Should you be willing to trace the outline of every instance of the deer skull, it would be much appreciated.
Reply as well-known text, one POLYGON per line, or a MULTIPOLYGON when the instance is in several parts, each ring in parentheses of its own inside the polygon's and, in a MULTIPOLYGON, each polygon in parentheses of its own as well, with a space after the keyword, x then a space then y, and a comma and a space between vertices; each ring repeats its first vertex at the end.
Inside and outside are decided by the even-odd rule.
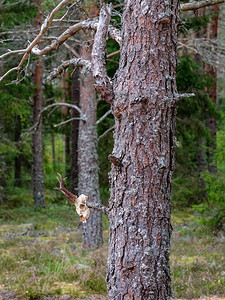
POLYGON ((80 221, 84 223, 86 223, 86 222, 90 215, 90 210, 86 204, 87 199, 88 201, 88 196, 86 196, 83 194, 81 194, 75 201, 76 210, 78 214, 80 217, 80 221))

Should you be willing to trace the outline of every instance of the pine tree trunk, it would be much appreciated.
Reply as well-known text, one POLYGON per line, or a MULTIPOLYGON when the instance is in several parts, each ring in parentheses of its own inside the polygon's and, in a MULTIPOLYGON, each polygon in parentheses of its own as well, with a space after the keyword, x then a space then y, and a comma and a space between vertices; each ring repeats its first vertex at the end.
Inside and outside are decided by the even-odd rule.
MULTIPOLYGON (((90 201, 96 202, 100 202, 99 187, 98 165, 97 142, 97 127, 96 123, 97 115, 97 104, 96 93, 93 85, 94 81, 92 74, 88 73, 80 77, 80 106, 86 117, 86 122, 80 121, 79 129, 78 152, 78 166, 79 164, 78 175, 79 181, 78 186, 79 194, 83 193, 89 196, 90 201)), ((86 224, 82 224, 82 240, 83 248, 96 248, 102 244, 102 232, 101 213, 92 209, 91 214, 86 224)), ((83 47, 82 51, 82 58, 91 60, 91 49, 86 51, 83 47)))
POLYGON ((70 178, 71 170, 71 159, 70 142, 70 137, 67 132, 68 132, 68 126, 66 123, 65 128, 66 133, 65 136, 65 169, 66 177, 69 178, 70 178))
MULTIPOLYGON (((32 152, 33 156, 32 165, 32 185, 34 201, 34 206, 41 207, 45 205, 44 188, 44 184, 43 161, 43 146, 42 125, 42 117, 35 131, 32 135, 32 152)), ((33 79, 35 88, 34 91, 32 111, 32 120, 34 125, 37 124, 39 115, 42 109, 43 103, 43 91, 42 87, 43 71, 43 57, 41 57, 36 60, 35 65, 33 79)), ((38 28, 42 25, 43 18, 43 14, 40 10, 42 4, 42 0, 37 0, 36 3, 38 10, 39 10, 36 18, 34 21, 34 26, 38 28)))
MULTIPOLYGON (((44 190, 44 185, 43 162, 43 148, 42 125, 42 120, 41 120, 36 130, 32 135, 32 151, 33 155, 32 170, 32 185, 33 189, 34 205, 38 207, 41 207, 45 205, 44 190)), ((42 84, 43 70, 42 72, 43 63, 43 59, 42 57, 37 60, 35 65, 34 76, 34 82, 35 88, 34 92, 32 112, 33 114, 33 124, 36 124, 38 121, 38 117, 42 109, 42 103, 43 97, 42 84)))
MULTIPOLYGON (((79 124, 79 120, 73 120, 72 122, 71 135, 71 189, 72 193, 78 194, 78 140, 79 124)), ((79 106, 80 99, 79 72, 78 70, 74 70, 72 77, 72 104, 79 106)), ((79 118, 79 114, 76 110, 72 110, 72 117, 75 118, 79 118)))
POLYGON ((132 299, 161 300, 170 299, 171 293, 171 285, 169 261, 171 229, 170 221, 171 211, 171 183, 174 166, 175 131, 176 99, 176 90, 175 73, 177 62, 176 54, 178 11, 178 1, 144 1, 130 0, 125 3, 123 18, 121 55, 119 67, 115 77, 113 87, 115 98, 113 102, 113 112, 115 117, 114 148, 110 159, 112 163, 111 180, 111 194, 109 206, 110 236, 107 278, 109 299, 117 300, 122 299, 132 299))
MULTIPOLYGON (((215 159, 214 152, 216 149, 216 115, 208 120, 207 125, 209 129, 211 136, 211 141, 208 142, 208 164, 209 162, 208 168, 210 173, 214 173, 214 175, 217 171, 216 163, 215 159)), ((218 92, 217 81, 217 71, 216 67, 209 65, 208 64, 207 69, 213 80, 213 84, 210 89, 209 91, 209 95, 215 105, 216 107, 217 105, 217 96, 218 92)), ((219 5, 215 5, 210 8, 211 12, 213 15, 212 21, 209 28, 210 32, 210 35, 209 33, 211 39, 216 39, 218 36, 218 29, 219 9, 219 5)))
MULTIPOLYGON (((64 135, 65 147, 65 169, 66 177, 69 178, 70 178, 71 170, 71 164, 70 137, 68 128, 68 124, 66 124, 65 126, 64 124, 64 129, 65 137, 64 135)), ((66 72, 63 77, 61 82, 62 92, 63 90, 61 101, 59 102, 66 103, 67 103, 68 100, 71 99, 70 88, 71 88, 70 84, 68 80, 70 76, 68 72, 66 72)), ((69 110, 67 106, 61 106, 61 110, 62 116, 63 119, 68 116, 69 112, 69 110)))
POLYGON ((53 171, 56 171, 56 163, 55 148, 55 135, 53 130, 51 133, 52 150, 52 159, 53 167, 53 171))
POLYGON ((14 160, 14 172, 15 186, 21 187, 22 185, 21 167, 21 162, 22 156, 20 152, 20 148, 19 144, 21 132, 21 120, 19 115, 16 115, 15 118, 15 141, 16 147, 19 152, 19 154, 17 154, 14 160))

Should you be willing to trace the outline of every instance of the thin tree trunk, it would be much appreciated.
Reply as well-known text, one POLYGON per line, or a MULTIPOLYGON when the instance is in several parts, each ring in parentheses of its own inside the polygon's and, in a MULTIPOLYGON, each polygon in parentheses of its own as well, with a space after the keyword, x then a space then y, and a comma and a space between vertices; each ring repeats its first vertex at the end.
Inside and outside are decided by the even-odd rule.
MULTIPOLYGON (((78 194, 78 142, 79 124, 79 120, 73 120, 72 122, 71 135, 71 189, 72 193, 78 194)), ((79 72, 78 70, 74 70, 72 77, 72 104, 79 106, 80 98, 80 89, 79 76, 79 72)), ((79 114, 76 110, 72 110, 72 117, 74 118, 78 118, 79 114)))
MULTIPOLYGON (((83 74, 80 78, 80 106, 86 117, 86 122, 80 121, 79 126, 78 153, 78 188, 79 194, 86 193, 89 197, 90 201, 100 203, 99 184, 99 177, 98 172, 99 170, 97 148, 98 150, 97 135, 97 127, 96 123, 97 117, 97 105, 96 92, 94 86, 94 81, 93 76, 90 72, 87 74, 83 74)), ((102 238, 102 226, 101 213, 95 210, 91 209, 91 215, 86 224, 83 222, 82 229, 82 240, 83 248, 95 248, 101 245, 103 241, 102 238)), ((80 50, 82 59, 91 60, 92 43, 89 42, 94 38, 88 30, 83 38, 85 45, 80 50)), ((93 1, 91 2, 85 1, 83 8, 87 13, 89 18, 93 18, 97 16, 99 12, 97 5, 97 1, 93 1)))
MULTIPOLYGON (((32 135, 32 151, 33 155, 32 170, 32 182, 34 202, 35 206, 41 207, 45 205, 44 190, 44 185, 43 162, 43 147, 42 124, 42 120, 41 120, 36 130, 32 135)), ((37 60, 35 65, 34 76, 34 82, 35 88, 34 92, 32 112, 33 112, 33 124, 36 124, 38 121, 38 117, 42 109, 42 103, 43 97, 42 84, 43 70, 42 72, 43 63, 43 59, 42 57, 37 60)))
POLYGON ((14 172, 15 186, 21 187, 22 185, 21 167, 21 162, 22 156, 20 152, 20 148, 19 144, 21 132, 21 120, 19 115, 16 115, 15 118, 15 141, 16 147, 19 152, 16 156, 14 160, 14 172))
POLYGON ((68 126, 66 123, 65 127, 66 131, 65 138, 65 169, 66 177, 69 178, 70 178, 71 170, 71 159, 70 142, 70 137, 67 132, 68 130, 68 126))
MULTIPOLYGON (((32 151, 33 155, 32 168, 32 185, 34 201, 34 206, 41 207, 45 205, 44 188, 44 183, 43 160, 43 146, 42 125, 42 117, 35 132, 34 131, 32 135, 32 151)), ((36 60, 35 65, 33 79, 35 87, 34 92, 33 100, 32 113, 33 117, 32 118, 33 124, 37 124, 39 115, 42 110, 43 102, 43 91, 42 87, 43 71, 43 57, 41 57, 36 60)), ((41 26, 43 19, 43 15, 41 11, 42 0, 37 0, 36 4, 39 11, 35 20, 34 19, 34 24, 37 28, 41 26)))
MULTIPOLYGON (((65 124, 67 125, 64 125, 65 139, 64 138, 65 144, 65 169, 66 177, 70 178, 71 170, 71 160, 70 141, 70 137, 68 127, 69 125, 65 124)), ((66 103, 68 99, 72 98, 71 97, 70 92, 70 85, 68 80, 69 78, 69 74, 67 71, 62 79, 61 84, 63 92, 63 96, 60 102, 66 103)), ((63 116, 63 118, 67 117, 69 111, 68 107, 64 106, 61 107, 61 112, 63 116)))
MULTIPOLYGON (((207 154, 208 156, 208 168, 210 173, 214 173, 214 175, 217 171, 216 163, 215 159, 214 152, 216 149, 216 115, 208 120, 207 125, 209 129, 211 136, 211 141, 208 142, 208 149, 209 149, 207 154)), ((217 83, 217 71, 216 67, 209 65, 208 64, 207 69, 208 73, 210 74, 213 80, 213 84, 210 89, 209 91, 209 95, 216 107, 217 105, 217 96, 218 92, 217 83)), ((219 9, 219 5, 215 5, 210 8, 211 13, 214 14, 212 20, 212 21, 208 29, 210 31, 209 35, 211 39, 216 39, 218 36, 218 31, 219 9)))
POLYGON ((56 171, 56 163, 55 148, 55 135, 53 130, 51 133, 52 150, 52 158, 53 166, 53 170, 56 171))
POLYGON ((171 183, 174 166, 176 95, 175 73, 177 62, 176 54, 178 11, 178 1, 150 1, 144 2, 135 0, 125 1, 123 19, 121 57, 119 67, 115 77, 113 88, 115 96, 113 103, 113 112, 115 117, 114 148, 110 159, 112 163, 111 180, 111 193, 109 207, 110 235, 107 278, 109 299, 117 300, 124 299, 169 300, 171 295, 171 285, 169 261, 171 229, 170 221, 171 211, 171 183))
MULTIPOLYGON (((78 175, 79 181, 78 186, 79 194, 84 193, 88 195, 91 202, 100 202, 99 188, 98 165, 97 142, 97 127, 96 123, 97 115, 97 104, 96 93, 93 85, 94 83, 93 77, 91 73, 88 73, 81 77, 80 78, 80 106, 86 117, 86 122, 80 121, 79 129, 78 154, 78 165, 79 163, 78 175)), ((91 215, 86 224, 82 224, 82 238, 83 248, 96 248, 102 244, 102 232, 101 213, 91 209, 91 215)), ((91 49, 86 51, 83 47, 81 51, 83 59, 91 59, 91 49)))

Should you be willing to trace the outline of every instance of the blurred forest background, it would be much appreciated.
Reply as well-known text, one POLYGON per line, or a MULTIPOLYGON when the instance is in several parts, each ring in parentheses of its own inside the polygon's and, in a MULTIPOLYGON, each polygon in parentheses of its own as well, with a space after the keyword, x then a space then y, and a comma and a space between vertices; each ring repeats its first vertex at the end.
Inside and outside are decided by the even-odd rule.
MULTIPOLYGON (((108 222, 106 217, 102 216, 103 228, 103 246, 93 251, 82 250, 78 218, 72 208, 58 192, 53 190, 57 183, 56 172, 66 176, 68 189, 77 194, 78 190, 77 143, 79 122, 83 122, 72 108, 54 104, 65 103, 79 106, 76 98, 79 93, 76 83, 80 74, 71 67, 60 76, 50 81, 46 80, 52 70, 84 49, 87 53, 93 36, 82 33, 72 36, 65 45, 39 59, 32 53, 18 83, 14 83, 16 74, 12 73, 0 83, 0 240, 1 247, 0 274, 0 291, 9 290, 29 299, 38 299, 44 295, 54 295, 69 294, 76 299, 106 299, 105 268, 107 254, 108 222), (44 179, 43 186, 38 180, 32 183, 35 177, 44 179), (42 110, 42 118, 38 117, 42 110)), ((174 296, 190 299, 202 296, 219 295, 225 298, 225 261, 224 252, 225 230, 225 53, 225 5, 216 5, 194 11, 181 13, 181 25, 179 29, 178 50, 180 63, 177 72, 177 80, 178 90, 183 93, 195 92, 195 97, 181 99, 178 105, 177 130, 176 164, 173 180, 172 202, 173 206, 173 235, 171 261, 174 296)), ((0 0, 0 54, 26 47, 38 32, 43 19, 40 9, 46 16, 56 5, 57 1, 0 0)), ((100 200, 106 206, 109 198, 109 187, 108 174, 111 164, 108 159, 113 147, 113 128, 114 122, 109 105, 96 95, 99 175, 100 200)), ((88 7, 81 7, 81 3, 69 11, 64 22, 53 22, 43 42, 44 46, 69 25, 77 22, 77 18, 88 19, 88 7)), ((115 41, 110 39, 107 45, 107 68, 109 76, 113 76, 118 66, 119 56, 119 46, 115 41)), ((16 55, 1 58, 0 69, 1 75, 18 64, 20 58, 16 55)), ((122 10, 122 1, 113 1, 113 25, 119 29, 122 10)), ((65 10, 58 13, 58 20, 65 14, 65 10)))

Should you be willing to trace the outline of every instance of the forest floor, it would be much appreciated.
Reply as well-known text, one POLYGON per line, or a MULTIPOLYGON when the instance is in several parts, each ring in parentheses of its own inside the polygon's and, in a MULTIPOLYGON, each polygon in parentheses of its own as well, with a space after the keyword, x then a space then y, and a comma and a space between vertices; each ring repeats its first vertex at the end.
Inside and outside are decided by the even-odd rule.
MULTIPOLYGON (((30 206, 23 206, 11 209, 2 207, 0 213, 0 300, 15 299, 69 300, 74 299, 87 299, 100 300, 107 299, 106 293, 105 272, 108 248, 108 220, 103 216, 104 246, 94 251, 83 251, 81 247, 81 233, 78 227, 78 219, 72 207, 64 204, 50 204, 44 209, 35 209, 30 206)), ((214 234, 205 227, 199 224, 199 219, 189 210, 173 212, 172 222, 174 230, 173 231, 171 257, 172 285, 175 299, 207 299, 216 300, 225 299, 225 237, 222 233, 214 234)))

